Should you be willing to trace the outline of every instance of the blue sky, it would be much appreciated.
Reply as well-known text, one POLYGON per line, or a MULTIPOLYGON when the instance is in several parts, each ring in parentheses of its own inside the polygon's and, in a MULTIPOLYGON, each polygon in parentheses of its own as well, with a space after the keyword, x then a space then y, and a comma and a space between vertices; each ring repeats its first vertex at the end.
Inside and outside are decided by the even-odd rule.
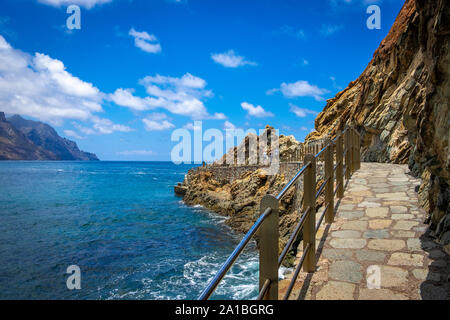
POLYGON ((203 120, 203 129, 232 127, 260 129, 268 124, 301 140, 313 129, 315 116, 322 110, 326 102, 360 75, 371 59, 373 53, 388 32, 403 4, 401 0, 238 1, 162 0, 12 0, 0 2, 0 111, 50 123, 60 135, 76 141, 81 149, 94 152, 103 160, 169 160, 171 150, 176 143, 169 139, 176 128, 192 128, 193 120, 203 120), (81 6, 81 30, 68 30, 66 9, 71 3, 81 6), (366 7, 375 3, 381 8, 381 29, 368 30, 366 7))

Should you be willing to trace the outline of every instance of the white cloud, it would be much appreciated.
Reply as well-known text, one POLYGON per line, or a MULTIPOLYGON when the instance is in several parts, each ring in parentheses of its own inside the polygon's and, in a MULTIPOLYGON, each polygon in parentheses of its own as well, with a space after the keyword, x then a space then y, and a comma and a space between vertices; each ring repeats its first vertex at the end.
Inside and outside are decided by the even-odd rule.
POLYGON ((294 113, 297 117, 305 117, 308 115, 314 115, 314 116, 318 115, 318 111, 317 113, 316 111, 304 108, 301 108, 291 103, 289 104, 290 108, 290 111, 294 113))
MULTIPOLYGON (((47 75, 58 87, 63 93, 84 98, 90 98, 94 99, 99 96, 100 91, 91 84, 83 81, 67 72, 63 63, 44 54, 36 53, 34 60, 34 63, 36 70, 47 75)), ((99 105, 97 111, 100 111, 101 107, 99 105)))
POLYGON ((149 105, 145 99, 138 97, 137 97, 133 95, 134 91, 134 89, 126 89, 118 88, 114 93, 109 95, 109 98, 116 104, 120 106, 127 107, 132 108, 130 109, 138 110, 140 111, 149 109, 149 105))
POLYGON ((343 28, 343 26, 339 25, 322 25, 320 32, 323 36, 330 36, 337 32, 343 28))
POLYGON ((246 57, 240 56, 235 54, 234 50, 230 50, 224 53, 219 53, 211 54, 211 58, 217 63, 223 65, 221 66, 232 68, 236 68, 241 66, 250 65, 254 66, 257 65, 255 62, 249 61, 244 58, 246 57))
POLYGON ((125 89, 119 88, 114 93, 109 95, 108 98, 119 106, 127 107, 134 110, 150 110, 160 108, 166 109, 174 114, 188 116, 194 119, 209 119, 222 120, 227 118, 225 114, 219 113, 209 114, 202 100, 213 96, 212 91, 204 89, 207 84, 205 80, 188 73, 179 78, 178 77, 162 76, 158 74, 155 76, 148 76, 140 80, 139 83, 144 86, 149 96, 143 98, 135 96, 133 89, 125 89))
POLYGON ((117 154, 127 156, 135 155, 142 156, 151 155, 155 155, 156 153, 151 150, 127 150, 125 151, 117 152, 117 154))
POLYGON ((85 127, 75 122, 72 122, 72 125, 77 129, 84 134, 89 135, 95 134, 96 132, 96 131, 90 128, 85 127))
POLYGON ((146 116, 146 119, 151 120, 157 121, 164 120, 168 119, 167 115, 163 113, 151 113, 146 116))
POLYGON ((134 28, 130 28, 129 35, 133 37, 135 42, 135 46, 146 52, 151 53, 157 53, 161 52, 161 46, 158 41, 158 40, 153 34, 149 34, 146 32, 139 32, 134 29, 134 28))
POLYGON ((187 123, 182 127, 188 130, 192 130, 199 131, 201 128, 201 126, 196 126, 194 123, 191 122, 187 123))
MULTIPOLYGON (((47 55, 38 52, 33 56, 15 49, 0 35, 0 104, 2 111, 11 114, 18 114, 35 118, 58 125, 62 124, 64 120, 69 119, 93 122, 93 129, 85 127, 75 122, 74 127, 84 134, 106 134, 118 131, 127 132, 133 130, 129 127, 114 123, 108 119, 100 118, 94 114, 104 111, 101 105, 105 96, 101 91, 92 84, 82 80, 68 72, 62 61, 54 59, 47 55)), ((74 133, 78 135, 74 130, 69 130, 68 135, 74 133)))
POLYGON ((225 114, 221 113, 214 113, 213 115, 208 118, 208 119, 217 120, 223 120, 227 118, 227 116, 225 114))
POLYGON ((236 130, 237 128, 234 124, 228 121, 225 121, 224 124, 224 129, 227 130, 227 129, 230 130, 236 130))
POLYGON ((117 131, 120 132, 128 132, 133 131, 133 129, 127 126, 113 123, 111 120, 103 118, 95 117, 92 118, 93 124, 94 122, 93 128, 96 129, 99 134, 110 134, 117 131))
POLYGON ((89 120, 94 113, 103 111, 101 105, 103 94, 93 85, 74 76, 67 71, 63 63, 44 54, 38 53, 32 56, 14 48, 0 35, 0 105, 4 112, 34 117, 55 124, 60 124, 65 119, 89 120))
POLYGON ((157 75, 155 76, 148 76, 139 81, 146 89, 149 95, 146 99, 149 108, 156 108, 160 107, 165 109, 174 114, 188 116, 194 119, 223 119, 227 117, 222 113, 216 113, 212 115, 209 114, 202 100, 213 96, 212 92, 205 89, 206 85, 206 81, 189 73, 187 73, 180 78, 157 75))
POLYGON ((79 136, 75 131, 71 130, 64 130, 64 134, 69 137, 71 137, 77 139, 83 139, 83 137, 79 136))
POLYGON ((242 108, 247 111, 249 116, 252 116, 260 118, 263 117, 272 117, 274 116, 273 113, 265 111, 260 105, 256 106, 253 105, 246 102, 242 102, 241 105, 242 108))
POLYGON ((308 84, 308 81, 300 80, 294 83, 287 83, 283 82, 280 86, 280 88, 271 89, 266 92, 269 95, 273 94, 279 90, 285 97, 290 98, 310 96, 315 98, 318 102, 324 99, 322 96, 330 91, 320 88, 315 85, 308 84))
POLYGON ((160 131, 169 129, 175 127, 172 123, 167 120, 166 121, 167 117, 165 114, 161 113, 155 113, 147 115, 147 117, 142 120, 147 131, 160 131))
POLYGON ((127 126, 113 123, 111 120, 97 117, 98 116, 94 116, 90 119, 94 127, 90 128, 83 126, 76 122, 72 122, 73 127, 77 129, 80 132, 86 135, 94 135, 111 134, 115 132, 130 132, 135 130, 127 126))
POLYGON ((336 78, 334 76, 330 76, 330 80, 332 81, 333 87, 334 88, 340 90, 344 89, 342 87, 342 86, 337 85, 336 78))
POLYGON ((37 0, 41 3, 53 6, 58 7, 62 6, 77 5, 90 9, 95 6, 107 3, 112 2, 112 0, 37 0))

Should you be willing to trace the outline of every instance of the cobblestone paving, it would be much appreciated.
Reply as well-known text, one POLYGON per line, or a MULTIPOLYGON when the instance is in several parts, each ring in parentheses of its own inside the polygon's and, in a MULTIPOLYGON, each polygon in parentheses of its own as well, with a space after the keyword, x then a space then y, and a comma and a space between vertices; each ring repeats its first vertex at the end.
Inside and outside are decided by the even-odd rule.
MULTIPOLYGON (((428 235, 427 226, 423 222, 427 213, 419 206, 415 188, 421 181, 408 174, 409 170, 406 165, 371 163, 362 163, 361 168, 351 177, 345 190, 344 198, 339 203, 334 223, 330 225, 323 222, 317 234, 317 256, 318 260, 316 273, 300 273, 290 299, 343 299, 352 300, 356 299, 373 300, 450 299, 450 284, 448 280, 450 268, 450 258, 428 235)), ((279 281, 280 298, 283 297, 290 280, 288 274, 287 279, 279 281)), ((297 263, 302 253, 297 254, 297 263)), ((320 217, 321 211, 316 216, 320 217)))

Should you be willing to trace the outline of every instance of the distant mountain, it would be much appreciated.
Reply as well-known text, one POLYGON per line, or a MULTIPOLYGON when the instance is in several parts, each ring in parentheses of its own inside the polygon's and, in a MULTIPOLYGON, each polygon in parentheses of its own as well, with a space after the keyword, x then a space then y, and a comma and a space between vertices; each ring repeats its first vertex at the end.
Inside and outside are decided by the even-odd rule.
POLYGON ((0 160, 83 160, 87 161, 92 160, 99 160, 96 155, 91 153, 80 151, 76 143, 67 139, 60 137, 53 128, 45 123, 24 119, 18 115, 6 118, 3 112, 0 112, 0 160))

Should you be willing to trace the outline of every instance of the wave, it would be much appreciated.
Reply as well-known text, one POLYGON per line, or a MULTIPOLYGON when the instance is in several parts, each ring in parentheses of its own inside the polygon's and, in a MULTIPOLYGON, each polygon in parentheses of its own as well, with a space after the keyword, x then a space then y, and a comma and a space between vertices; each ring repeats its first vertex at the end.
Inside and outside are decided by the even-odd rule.
MULTIPOLYGON (((257 254, 250 253, 246 253, 240 259, 229 271, 217 288, 212 298, 216 297, 236 300, 249 299, 253 299, 257 297, 258 293, 258 279, 259 259, 257 254)), ((192 262, 185 264, 184 269, 184 278, 193 286, 199 289, 199 293, 203 290, 212 279, 225 261, 223 256, 209 255, 192 262)))

